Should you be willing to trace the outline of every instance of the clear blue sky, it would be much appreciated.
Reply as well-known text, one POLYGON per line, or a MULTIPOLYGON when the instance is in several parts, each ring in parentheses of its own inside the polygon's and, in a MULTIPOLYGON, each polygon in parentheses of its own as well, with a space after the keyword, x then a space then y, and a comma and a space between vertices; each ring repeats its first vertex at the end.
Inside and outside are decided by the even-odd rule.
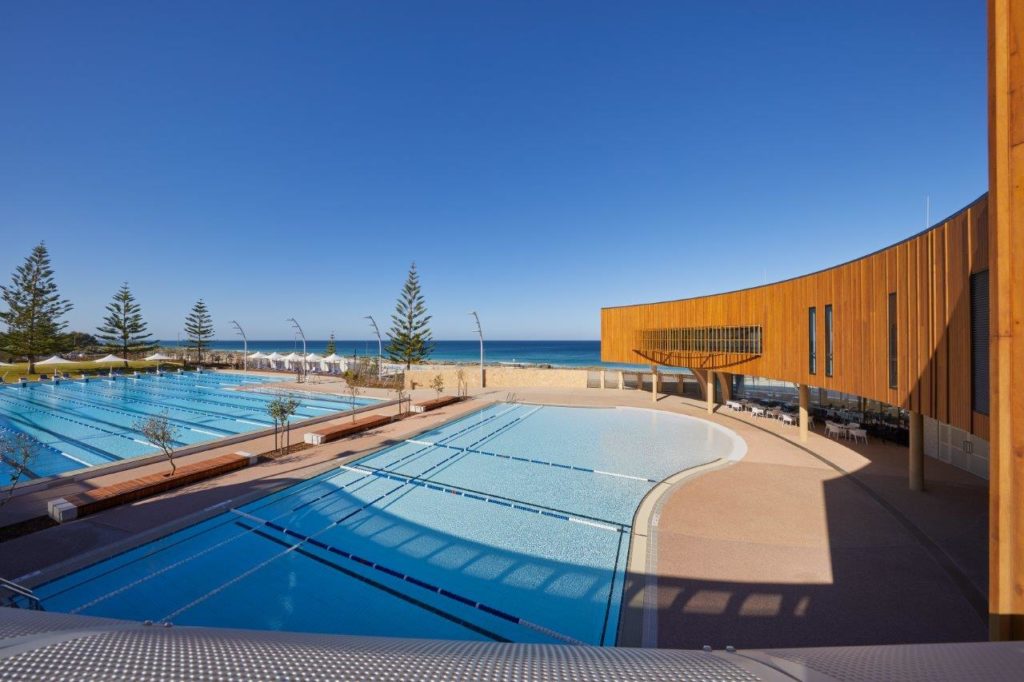
POLYGON ((928 194, 934 221, 981 195, 987 185, 985 4, 981 2, 820 2, 483 2, 177 2, 4 2, 0 8, 0 273, 3 281, 36 241, 47 240, 61 286, 75 304, 70 326, 91 332, 120 281, 129 280, 156 335, 173 339, 194 299, 207 298, 221 339, 232 336, 227 320, 238 318, 254 338, 291 338, 285 317, 297 316, 310 337, 366 337, 364 314, 386 321, 411 260, 418 262, 436 338, 469 338, 473 326, 465 312, 477 308, 490 338, 597 339, 600 307, 712 293, 802 274, 887 245, 923 228, 928 194))

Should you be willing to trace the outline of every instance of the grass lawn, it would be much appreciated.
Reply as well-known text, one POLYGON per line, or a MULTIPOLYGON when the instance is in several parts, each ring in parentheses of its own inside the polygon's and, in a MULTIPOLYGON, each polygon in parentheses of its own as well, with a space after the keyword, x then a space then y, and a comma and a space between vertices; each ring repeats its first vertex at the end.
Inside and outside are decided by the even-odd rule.
MULTIPOLYGON (((17 382, 19 377, 25 377, 31 380, 36 380, 40 374, 53 375, 54 371, 63 372, 76 376, 83 372, 105 372, 112 366, 108 364, 102 365, 92 362, 70 362, 66 364, 51 366, 36 366, 36 373, 28 374, 28 363, 17 363, 11 366, 0 366, 0 377, 3 377, 5 383, 17 382)), ((129 361, 129 369, 151 368, 160 365, 168 367, 181 364, 165 361, 161 362, 140 360, 138 361, 129 361)), ((123 363, 117 363, 112 369, 124 371, 123 363)))

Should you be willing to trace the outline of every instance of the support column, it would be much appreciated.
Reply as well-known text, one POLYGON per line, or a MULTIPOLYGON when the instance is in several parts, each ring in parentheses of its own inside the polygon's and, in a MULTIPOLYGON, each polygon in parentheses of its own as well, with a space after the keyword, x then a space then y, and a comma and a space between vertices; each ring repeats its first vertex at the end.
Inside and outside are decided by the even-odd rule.
POLYGON ((624 390, 624 371, 620 370, 618 373, 618 389, 620 390, 624 390))
POLYGON ((606 373, 604 369, 600 369, 600 376, 599 387, 600 389, 604 389, 606 388, 605 383, 605 375, 606 373))
POLYGON ((809 421, 809 387, 805 384, 798 385, 799 401, 799 435, 801 443, 808 441, 809 421))
POLYGON ((992 639, 1024 639, 1024 508, 1024 400, 1019 399, 1024 380, 1024 272, 1020 254, 1024 252, 1024 194, 1019 190, 1024 183, 1024 163, 1020 134, 1024 126, 1024 108, 1020 107, 1024 83, 1024 69, 1019 46, 1024 44, 1024 5, 1014 0, 989 0, 989 178, 988 223, 990 398, 989 423, 990 462, 989 527, 989 591, 990 635, 992 639))
POLYGON ((908 458, 909 488, 913 491, 924 491, 924 450, 923 415, 918 412, 911 411, 909 417, 909 445, 908 458))
POLYGON ((710 415, 714 412, 715 398, 714 400, 715 393, 714 388, 715 372, 711 370, 707 370, 706 389, 707 411, 710 415))
POLYGON ((656 365, 652 365, 651 369, 652 371, 652 401, 657 403, 658 397, 658 369, 656 365))

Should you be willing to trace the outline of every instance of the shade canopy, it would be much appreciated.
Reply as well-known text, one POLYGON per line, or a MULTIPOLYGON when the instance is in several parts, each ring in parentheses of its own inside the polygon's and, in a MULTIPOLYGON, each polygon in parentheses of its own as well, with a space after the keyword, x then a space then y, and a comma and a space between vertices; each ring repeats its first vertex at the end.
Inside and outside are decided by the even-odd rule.
POLYGON ((323 358, 323 362, 334 363, 340 362, 343 358, 335 353, 333 353, 323 358))
POLYGON ((290 361, 294 361, 303 359, 302 355, 294 352, 282 357, 283 360, 290 361))
POLYGON ((50 357, 46 359, 35 363, 36 366, 45 365, 55 365, 68 364, 72 362, 72 361, 66 359, 56 355, 50 357))
POLYGON ((266 356, 266 359, 271 360, 279 360, 284 359, 282 355, 275 351, 270 354, 271 355, 266 356))
POLYGON ((249 359, 265 359, 269 357, 261 352, 258 351, 253 353, 248 356, 249 359))
POLYGON ((94 362, 99 363, 109 363, 126 362, 125 359, 112 354, 108 354, 108 355, 104 357, 94 361, 94 362))
POLYGON ((159 352, 157 352, 145 358, 146 361, 163 361, 172 360, 173 358, 159 352))
POLYGON ((319 362, 323 360, 323 357, 315 353, 309 353, 305 358, 307 362, 319 362))

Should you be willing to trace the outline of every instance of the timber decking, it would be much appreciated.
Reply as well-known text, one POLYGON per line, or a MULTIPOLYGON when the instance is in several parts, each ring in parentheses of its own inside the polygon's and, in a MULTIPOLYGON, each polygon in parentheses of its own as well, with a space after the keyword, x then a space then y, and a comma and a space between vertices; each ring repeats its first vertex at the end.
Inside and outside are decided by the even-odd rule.
POLYGON ((422 413, 450 405, 460 401, 461 397, 451 396, 444 396, 411 405, 411 412, 416 413, 422 413))
POLYGON ((313 445, 319 445, 337 440, 344 437, 365 431, 390 423, 392 420, 392 416, 368 416, 356 420, 350 423, 313 430, 305 434, 304 441, 313 445))
POLYGON ((52 500, 48 505, 50 517, 59 522, 63 522, 143 499, 243 468, 254 462, 256 458, 248 453, 237 452, 208 460, 178 467, 174 474, 157 473, 116 483, 110 485, 52 500))

